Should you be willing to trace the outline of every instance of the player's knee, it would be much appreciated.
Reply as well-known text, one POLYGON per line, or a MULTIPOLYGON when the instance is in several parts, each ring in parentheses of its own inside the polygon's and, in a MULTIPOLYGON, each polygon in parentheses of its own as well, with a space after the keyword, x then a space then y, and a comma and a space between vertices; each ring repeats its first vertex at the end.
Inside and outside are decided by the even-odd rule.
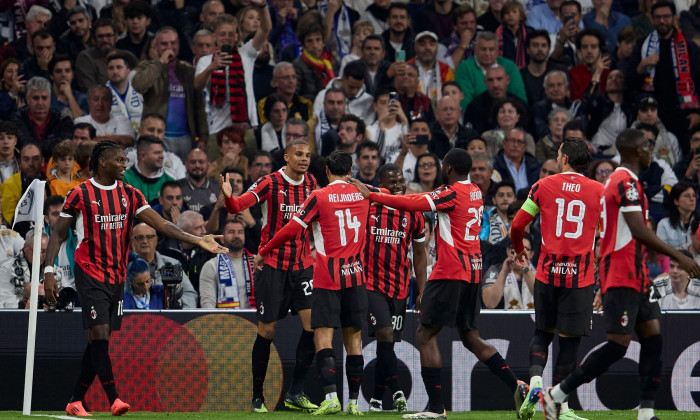
POLYGON ((269 340, 271 340, 274 338, 276 322, 267 323, 258 321, 258 334, 265 338, 269 340))
POLYGON ((554 338, 554 334, 555 333, 537 329, 535 332, 532 343, 538 346, 547 347, 551 344, 554 338))
POLYGON ((627 351, 628 346, 623 345, 614 341, 609 340, 604 346, 608 357, 610 361, 616 361, 622 359, 625 355, 627 351))
POLYGON ((375 334, 377 341, 382 342, 393 342, 393 329, 390 327, 385 327, 387 328, 382 328, 376 331, 375 334))

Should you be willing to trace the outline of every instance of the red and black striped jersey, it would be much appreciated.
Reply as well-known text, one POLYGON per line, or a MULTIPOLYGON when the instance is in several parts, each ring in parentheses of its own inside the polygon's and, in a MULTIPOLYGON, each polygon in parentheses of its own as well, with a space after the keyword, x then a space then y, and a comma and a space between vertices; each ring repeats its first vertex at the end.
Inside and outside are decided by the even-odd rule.
POLYGON ((75 187, 68 193, 61 216, 77 218, 76 228, 78 237, 78 243, 75 255, 75 264, 79 264, 82 269, 95 280, 111 284, 121 283, 125 281, 132 226, 135 218, 141 211, 150 208, 143 195, 138 189, 119 181, 110 186, 104 186, 91 179, 75 187))
POLYGON ((312 228, 316 250, 316 259, 314 269, 314 288, 337 290, 361 285, 365 282, 366 268, 363 259, 370 202, 363 197, 354 186, 346 182, 338 180, 319 190, 314 190, 293 219, 305 229, 312 228))
POLYGON ((367 277, 366 282, 367 289, 383 293, 394 299, 403 299, 407 297, 411 270, 409 255, 409 249, 413 241, 422 243, 425 239, 425 222, 421 212, 409 212, 401 210, 397 210, 387 206, 370 206, 367 233, 367 245, 365 249, 365 261, 367 277))
POLYGON ((479 237, 483 213, 483 203, 481 191, 478 186, 467 181, 460 181, 450 185, 444 185, 429 194, 415 194, 404 196, 396 196, 384 194, 370 193, 370 199, 385 205, 410 211, 432 211, 437 213, 437 222, 435 231, 436 251, 436 259, 429 280, 448 280, 465 281, 471 283, 480 283, 482 275, 482 258, 479 237))
POLYGON ((602 201, 600 256, 601 261, 599 270, 602 292, 605 293, 610 287, 625 287, 633 289, 644 294, 648 289, 650 281, 648 270, 645 261, 646 247, 632 237, 631 231, 624 218, 623 213, 628 212, 642 212, 645 222, 648 218, 648 202, 644 193, 643 187, 638 178, 634 173, 623 167, 618 167, 610 176, 605 185, 602 201))
MULTIPOLYGON (((532 187, 528 199, 538 207, 541 214, 542 243, 536 275, 537 280, 552 286, 570 288, 579 288, 586 287, 594 283, 594 255, 595 235, 602 208, 601 201, 604 185, 575 172, 566 172, 542 178, 532 187)), ((527 203, 522 207, 525 209, 531 203, 527 203)))
MULTIPOLYGON (((237 213, 261 201, 262 221, 262 226, 260 246, 264 246, 273 236, 287 224, 316 187, 317 183, 313 175, 306 173, 300 181, 295 181, 287 176, 283 168, 271 174, 262 177, 249 188, 247 192, 236 198, 232 197, 225 201, 226 209, 231 213, 237 213)), ((265 264, 280 270, 298 270, 306 268, 313 264, 310 249, 308 233, 304 230, 281 247, 273 250, 265 259, 265 264)))

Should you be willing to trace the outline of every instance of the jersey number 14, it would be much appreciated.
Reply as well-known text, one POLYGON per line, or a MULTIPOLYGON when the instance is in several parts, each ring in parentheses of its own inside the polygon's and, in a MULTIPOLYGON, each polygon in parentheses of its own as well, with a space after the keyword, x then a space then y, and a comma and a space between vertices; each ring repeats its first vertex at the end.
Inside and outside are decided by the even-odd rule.
POLYGON ((348 230, 354 230, 354 242, 357 243, 359 239, 359 228, 361 227, 361 223, 358 221, 357 216, 353 216, 350 211, 350 209, 345 209, 345 213, 343 210, 338 210, 333 213, 338 217, 340 237, 341 246, 347 246, 346 225, 348 230))

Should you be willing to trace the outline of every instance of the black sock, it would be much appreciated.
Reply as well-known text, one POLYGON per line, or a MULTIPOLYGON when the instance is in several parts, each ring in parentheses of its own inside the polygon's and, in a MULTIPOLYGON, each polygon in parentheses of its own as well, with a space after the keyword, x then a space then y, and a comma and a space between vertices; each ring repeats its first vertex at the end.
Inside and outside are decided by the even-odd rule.
POLYGON ((302 393, 307 373, 313 362, 315 356, 314 333, 311 331, 307 331, 303 330, 300 337, 296 351, 296 360, 293 379, 289 389, 288 393, 292 395, 298 395, 302 393))
POLYGON ((364 367, 364 360, 362 355, 346 355, 346 376, 348 383, 348 391, 349 399, 358 399, 361 384, 361 380, 364 367))
POLYGON ((258 398, 264 398, 263 391, 263 387, 266 375, 269 359, 272 340, 267 339, 258 334, 254 343, 252 354, 253 393, 253 399, 258 398))
POLYGON ((531 341, 529 351, 529 365, 530 363, 529 373, 530 379, 534 376, 538 376, 542 377, 548 358, 548 348, 552 341, 554 336, 554 334, 537 329, 531 341))
POLYGON ((109 340, 93 340, 91 344, 91 349, 90 353, 93 366, 108 397, 110 405, 111 406, 117 398, 119 398, 116 388, 113 375, 111 362, 109 354, 109 340))
POLYGON ((560 383, 561 390, 567 394, 569 394, 578 387, 583 384, 591 381, 601 375, 615 362, 623 357, 628 348, 612 341, 607 341, 607 343, 588 356, 584 362, 578 367, 560 383))
POLYGON ((662 353, 662 339, 660 335, 656 335, 639 340, 641 346, 639 362, 639 371, 641 386, 640 401, 644 402, 645 407, 641 405, 639 406, 643 408, 652 408, 661 380, 662 361, 661 357, 662 353))
POLYGON ((385 379, 386 375, 385 363, 383 359, 379 350, 379 344, 378 342, 377 354, 375 366, 375 373, 374 377, 375 381, 374 389, 373 398, 381 401, 387 388, 385 379))
POLYGON ((86 393, 94 379, 96 373, 92 363, 91 354, 91 345, 89 342, 87 345, 81 361, 81 370, 77 382, 75 386, 73 395, 70 400, 70 402, 83 401, 86 393))
POLYGON ((333 392, 337 392, 336 385, 336 366, 334 349, 329 348, 322 349, 316 353, 316 363, 320 375, 324 393, 327 394, 333 392))
POLYGON ((512 393, 514 393, 518 386, 517 382, 517 378, 507 364, 500 354, 501 353, 496 352, 492 357, 485 362, 490 371, 501 379, 509 388, 512 393))
POLYGON ((390 390, 392 394, 399 390, 397 367, 397 359, 394 348, 394 342, 378 342, 378 352, 382 351, 382 361, 385 363, 384 368, 384 382, 390 390))
POLYGON ((429 399, 428 406, 429 411, 437 413, 444 413, 444 406, 442 401, 441 388, 441 368, 422 367, 421 373, 429 399))
POLYGON ((559 352, 556 363, 554 367, 553 384, 555 385, 559 383, 569 375, 576 367, 577 354, 581 338, 579 337, 563 337, 559 336, 559 352))

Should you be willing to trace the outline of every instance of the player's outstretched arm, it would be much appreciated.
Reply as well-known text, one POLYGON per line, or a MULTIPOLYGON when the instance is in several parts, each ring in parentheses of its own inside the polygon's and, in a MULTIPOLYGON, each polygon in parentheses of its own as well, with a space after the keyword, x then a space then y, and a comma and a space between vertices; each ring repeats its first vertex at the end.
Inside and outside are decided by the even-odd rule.
POLYGON ((419 292, 416 301, 416 309, 420 309, 420 302, 427 278, 427 254, 425 242, 417 242, 413 241, 413 264, 416 281, 419 292))
POLYGON ((521 268, 529 267, 529 262, 527 253, 524 248, 523 244, 523 240, 526 227, 534 220, 534 216, 524 209, 525 205, 518 211, 510 229, 511 237, 513 248, 516 254, 513 260, 516 265, 521 268))
POLYGON ((212 253, 219 254, 228 252, 228 248, 224 247, 215 241, 218 239, 222 239, 224 235, 206 235, 203 237, 198 237, 185 232, 171 222, 165 220, 156 212, 149 207, 139 213, 138 216, 141 220, 159 232, 167 236, 182 242, 186 242, 200 247, 212 253))
MULTIPOLYGON (((51 232, 45 260, 47 265, 52 265, 58 254, 61 245, 66 238, 69 229, 73 221, 73 217, 60 216, 53 229, 51 232)), ((58 295, 58 287, 53 273, 45 273, 44 278, 44 283, 45 295, 49 303, 55 303, 58 295)))
POLYGON ((653 250, 663 254, 669 256, 678 261, 681 268, 687 272, 692 279, 700 276, 700 266, 691 258, 687 257, 664 242, 650 229, 647 226, 641 212, 637 211, 623 212, 625 221, 630 230, 632 236, 646 246, 653 250))
MULTIPOLYGON (((295 217, 275 234, 271 240, 264 246, 260 249, 255 261, 257 262, 259 257, 263 258, 268 255, 271 251, 280 247, 285 243, 289 241, 305 228, 295 217)), ((261 262, 260 268, 262 268, 262 264, 261 262)))
POLYGON ((348 182, 356 187, 361 194, 366 198, 368 198, 380 204, 387 205, 397 209, 408 211, 432 211, 435 210, 431 208, 429 200, 427 200, 425 194, 416 194, 400 196, 375 192, 371 192, 365 185, 356 179, 348 177, 348 182))
POLYGON ((225 178, 221 174, 218 179, 221 191, 224 196, 224 201, 227 211, 232 214, 238 213, 256 204, 257 202, 257 198, 253 193, 245 192, 238 197, 233 197, 233 192, 230 180, 230 173, 227 173, 225 178))

